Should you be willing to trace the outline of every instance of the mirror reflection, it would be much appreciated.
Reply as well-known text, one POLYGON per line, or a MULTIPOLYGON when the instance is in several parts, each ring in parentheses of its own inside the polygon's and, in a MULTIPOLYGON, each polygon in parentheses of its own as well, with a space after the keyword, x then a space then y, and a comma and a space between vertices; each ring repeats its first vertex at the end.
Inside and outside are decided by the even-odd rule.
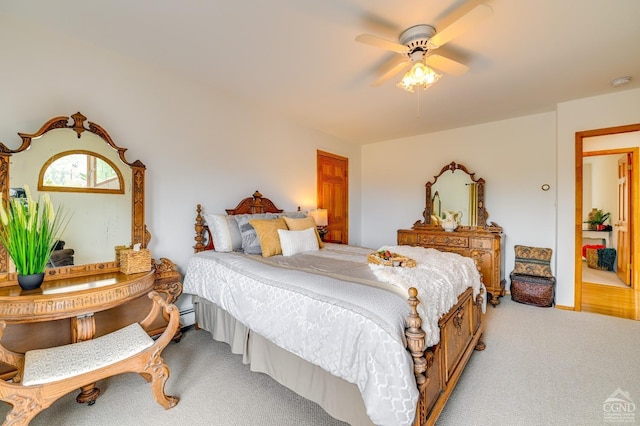
POLYGON ((433 210, 433 214, 441 218, 442 216, 442 209, 441 202, 438 191, 436 190, 433 196, 432 201, 433 210))
POLYGON ((38 189, 42 191, 83 192, 101 192, 124 193, 124 187, 119 168, 108 159, 94 152, 88 151, 73 150, 59 153, 50 158, 41 169, 38 182, 38 189))
POLYGON ((71 219, 62 237, 64 250, 73 250, 73 264, 78 265, 111 261, 115 260, 114 246, 130 245, 132 236, 132 195, 132 173, 130 167, 121 160, 117 151, 96 134, 84 131, 79 138, 74 130, 63 128, 51 130, 33 141, 29 149, 11 156, 9 185, 15 194, 28 185, 35 200, 43 192, 55 191, 50 196, 55 207, 61 205, 71 213, 71 219), (50 159, 65 158, 60 153, 77 152, 83 153, 82 162, 84 167, 93 161, 89 157, 104 159, 113 169, 119 177, 118 189, 94 193, 86 191, 62 191, 38 184, 40 179, 40 171, 46 169, 46 165, 54 164, 50 159))
POLYGON ((443 212, 446 211, 460 212, 460 225, 473 226, 477 226, 477 214, 469 214, 477 209, 477 196, 476 185, 466 173, 458 170, 453 172, 446 173, 438 178, 436 182, 431 188, 434 193, 438 194, 438 206, 434 203, 432 212, 442 219, 443 212))

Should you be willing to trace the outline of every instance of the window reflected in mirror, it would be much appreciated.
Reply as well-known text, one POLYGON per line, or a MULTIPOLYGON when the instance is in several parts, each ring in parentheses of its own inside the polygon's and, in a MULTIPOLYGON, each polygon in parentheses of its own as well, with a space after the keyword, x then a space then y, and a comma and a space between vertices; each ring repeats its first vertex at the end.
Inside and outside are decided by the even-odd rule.
POLYGON ((105 157, 95 152, 79 150, 73 150, 59 153, 53 156, 45 163, 40 172, 38 182, 38 189, 47 191, 70 192, 109 193, 124 194, 124 182, 120 171, 116 165, 105 157))

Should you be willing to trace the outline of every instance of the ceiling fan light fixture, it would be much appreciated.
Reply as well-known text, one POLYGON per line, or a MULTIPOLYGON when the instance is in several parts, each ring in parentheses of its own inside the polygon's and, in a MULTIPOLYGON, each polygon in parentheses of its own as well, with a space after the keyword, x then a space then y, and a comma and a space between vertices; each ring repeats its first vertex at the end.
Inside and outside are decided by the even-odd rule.
POLYGON ((622 77, 616 78, 610 81, 610 85, 613 87, 617 87, 626 84, 627 84, 633 79, 629 76, 626 76, 622 77))
POLYGON ((441 75, 437 73, 431 68, 421 62, 416 62, 409 71, 406 72, 402 79, 396 86, 408 92, 413 93, 415 87, 421 87, 426 90, 428 88, 440 79, 441 75))

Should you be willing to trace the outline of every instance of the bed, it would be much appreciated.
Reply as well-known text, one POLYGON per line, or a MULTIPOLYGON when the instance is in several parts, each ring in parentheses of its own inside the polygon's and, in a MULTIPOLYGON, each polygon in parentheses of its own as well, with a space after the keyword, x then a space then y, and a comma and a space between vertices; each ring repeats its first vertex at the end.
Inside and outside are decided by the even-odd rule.
POLYGON ((297 227, 307 220, 302 212, 284 212, 257 191, 223 215, 210 215, 197 205, 194 254, 185 272, 184 293, 192 295, 197 327, 212 334, 214 339, 228 343, 233 353, 241 354, 252 370, 265 373, 302 396, 317 403, 334 417, 353 425, 433 425, 437 419, 474 350, 484 350, 482 316, 485 293, 477 268, 469 258, 419 247, 389 246, 381 248, 416 261, 416 268, 371 265, 367 260, 373 250, 361 247, 324 243, 318 238, 313 249, 303 249, 317 235, 315 227, 297 227), (272 232, 276 222, 288 225, 278 231, 282 251, 273 253, 272 243, 264 236, 272 232), (264 252, 256 253, 246 249, 256 238, 264 252), (252 242, 246 241, 251 229, 257 234, 252 242), (245 246, 243 252, 238 251, 239 244, 245 246))

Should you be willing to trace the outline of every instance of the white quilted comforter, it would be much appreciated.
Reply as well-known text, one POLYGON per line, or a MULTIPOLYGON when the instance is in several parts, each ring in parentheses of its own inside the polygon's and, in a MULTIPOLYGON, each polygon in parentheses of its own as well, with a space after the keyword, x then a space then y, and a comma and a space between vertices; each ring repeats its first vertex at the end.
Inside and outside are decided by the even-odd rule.
POLYGON ((376 278, 365 257, 372 250, 357 247, 328 244, 323 250, 289 257, 277 256, 266 259, 259 256, 249 256, 233 253, 205 252, 197 254, 190 260, 184 280, 184 292, 206 298, 225 310, 248 327, 283 348, 341 378, 358 386, 370 418, 375 424, 392 426, 411 425, 414 419, 418 393, 413 372, 412 358, 406 349, 404 331, 406 318, 409 312, 406 289, 399 288, 395 278, 389 285, 376 278))

